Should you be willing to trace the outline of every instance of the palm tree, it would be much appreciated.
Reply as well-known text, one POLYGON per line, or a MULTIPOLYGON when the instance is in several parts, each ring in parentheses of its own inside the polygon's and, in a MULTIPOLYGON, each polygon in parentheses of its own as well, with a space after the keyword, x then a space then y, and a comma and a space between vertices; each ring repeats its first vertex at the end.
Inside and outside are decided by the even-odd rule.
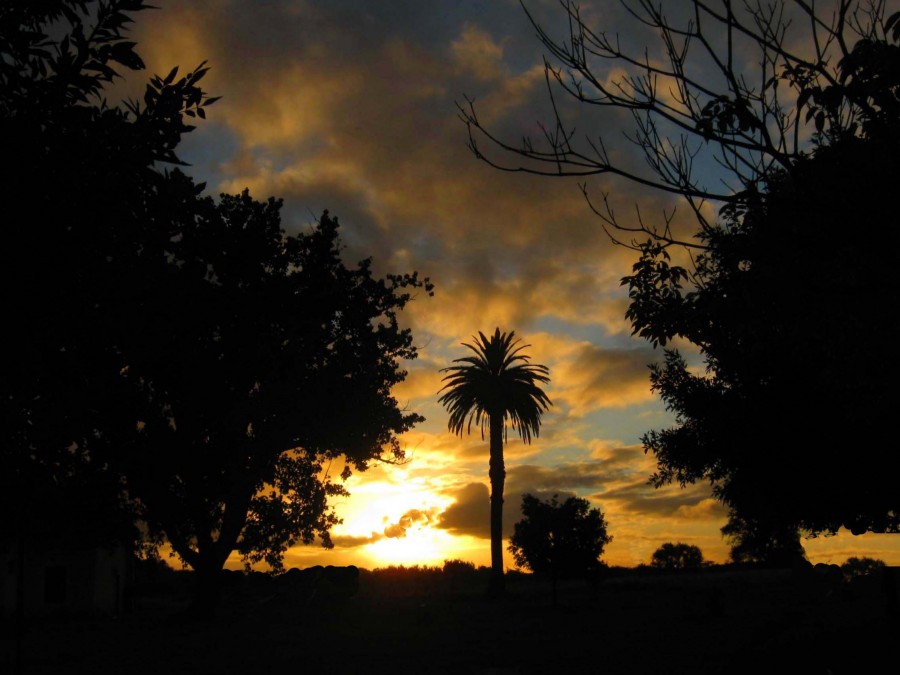
POLYGON ((529 363, 530 357, 520 352, 529 345, 517 346, 520 340, 514 340, 514 332, 502 333, 498 327, 490 339, 480 332, 478 338, 473 337, 474 344, 462 343, 475 354, 452 361, 455 365, 440 370, 448 374, 441 380, 446 383, 438 393, 445 392, 439 399, 450 414, 448 428, 454 433, 462 436, 464 426, 469 434, 473 423, 480 427, 483 439, 485 427, 489 427, 490 449, 489 477, 491 484, 491 553, 492 569, 490 590, 493 595, 502 594, 504 587, 502 556, 502 516, 505 473, 503 449, 507 419, 525 443, 530 443, 532 436, 538 437, 542 414, 553 404, 537 383, 549 383, 548 367, 529 363))

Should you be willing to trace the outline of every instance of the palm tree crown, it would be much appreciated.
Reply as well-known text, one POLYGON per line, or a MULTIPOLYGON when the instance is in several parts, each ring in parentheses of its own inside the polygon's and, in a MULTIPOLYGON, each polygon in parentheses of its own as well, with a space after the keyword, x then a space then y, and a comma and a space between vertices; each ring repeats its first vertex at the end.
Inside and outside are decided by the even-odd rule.
POLYGON ((473 423, 481 428, 482 438, 492 415, 502 415, 504 424, 508 419, 525 443, 530 443, 532 436, 538 437, 542 414, 553 404, 537 383, 549 384, 548 367, 529 363, 530 357, 520 352, 530 345, 518 346, 520 340, 514 340, 515 332, 501 333, 498 327, 490 339, 480 332, 478 338, 473 337, 474 343, 462 343, 475 354, 454 360, 455 365, 440 370, 449 373, 441 380, 446 383, 440 391, 447 391, 438 399, 450 413, 448 427, 454 434, 462 435, 464 426, 470 434, 473 423))
POLYGON ((507 419, 526 443, 530 443, 532 436, 538 437, 542 414, 553 404, 538 385, 549 383, 547 366, 528 363, 530 357, 521 353, 527 345, 519 346, 513 332, 501 334, 498 327, 490 339, 480 332, 478 338, 473 338, 474 344, 462 343, 475 354, 454 360, 454 365, 440 371, 448 373, 442 380, 446 383, 439 393, 446 392, 438 399, 450 412, 448 427, 456 434, 462 435, 464 426, 470 433, 473 422, 481 428, 482 439, 486 425, 490 433, 490 451, 489 476, 491 485, 490 506, 491 554, 492 568, 490 594, 497 596, 502 595, 504 586, 502 551, 502 526, 503 492, 506 472, 503 457, 503 445, 507 419))

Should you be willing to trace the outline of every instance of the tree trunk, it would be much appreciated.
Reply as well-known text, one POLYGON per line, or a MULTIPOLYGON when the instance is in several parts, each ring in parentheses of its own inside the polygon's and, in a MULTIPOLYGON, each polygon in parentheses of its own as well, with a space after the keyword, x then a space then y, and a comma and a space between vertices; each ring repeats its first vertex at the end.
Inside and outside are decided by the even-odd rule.
POLYGON ((175 551, 193 570, 193 595, 188 613, 198 618, 208 618, 213 616, 220 599, 222 570, 229 553, 233 550, 233 545, 229 547, 209 539, 199 542, 196 549, 192 548, 187 542, 169 537, 170 543, 175 551))
MULTIPOLYGON (((250 502, 250 496, 244 495, 237 496, 231 495, 229 502, 233 505, 225 508, 220 522, 214 524, 218 530, 218 536, 214 539, 209 530, 215 526, 207 524, 207 531, 199 532, 193 544, 194 537, 184 532, 179 528, 177 519, 165 520, 161 523, 171 545, 177 554, 193 569, 194 591, 189 613, 201 618, 212 617, 221 598, 222 571, 225 563, 232 551, 236 548, 238 539, 246 520, 250 502)), ((175 515, 177 510, 167 510, 167 515, 175 515)))
POLYGON ((16 570, 15 632, 14 665, 13 672, 17 675, 23 672, 22 663, 25 634, 25 595, 26 573, 26 531, 23 513, 31 512, 24 509, 19 513, 18 522, 16 570))
POLYGON ((209 618, 213 616, 221 598, 221 577, 223 565, 212 559, 212 556, 201 556, 201 561, 194 569, 194 593, 190 609, 191 613, 199 618, 209 618))
POLYGON ((557 602, 558 574, 558 569, 555 561, 551 561, 552 594, 552 605, 554 608, 557 607, 558 601, 557 602))
POLYGON ((490 455, 489 474, 491 486, 490 502, 491 506, 490 522, 491 536, 491 578, 489 592, 490 596, 498 596, 503 594, 505 589, 503 564, 503 539, 502 532, 503 498, 504 484, 506 475, 503 456, 503 416, 494 414, 490 418, 490 455))

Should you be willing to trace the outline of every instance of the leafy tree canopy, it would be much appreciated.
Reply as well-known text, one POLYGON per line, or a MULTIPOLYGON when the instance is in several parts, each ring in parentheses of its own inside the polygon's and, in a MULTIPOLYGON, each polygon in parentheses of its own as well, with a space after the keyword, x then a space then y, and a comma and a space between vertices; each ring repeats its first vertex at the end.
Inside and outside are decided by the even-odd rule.
POLYGON ((774 522, 744 518, 732 511, 726 524, 722 529, 722 533, 730 546, 730 561, 737 563, 753 563, 772 567, 789 568, 806 559, 805 552, 800 540, 800 532, 798 528, 779 519, 774 522))
MULTIPOLYGON (((779 533, 801 528, 813 534, 846 527, 855 533, 900 530, 900 501, 890 479, 900 468, 898 455, 885 450, 896 365, 876 355, 900 338, 888 311, 900 289, 890 266, 872 255, 873 240, 885 251, 900 245, 895 229, 878 227, 894 220, 892 176, 900 169, 898 102, 900 98, 900 13, 885 21, 885 32, 865 35, 840 61, 838 75, 826 84, 805 80, 800 102, 809 101, 817 129, 813 151, 798 155, 789 167, 768 170, 760 184, 723 209, 719 223, 698 233, 702 248, 692 269, 671 264, 665 241, 647 241, 631 276, 625 278, 632 302, 627 315, 636 332, 660 346, 679 336, 699 346, 707 363, 707 375, 691 372, 676 351, 667 351, 665 364, 652 368, 651 383, 679 420, 675 428, 647 433, 644 446, 656 454, 659 466, 655 484, 709 479, 717 495, 746 521, 779 533)), ((786 71, 794 83, 802 70, 786 71)))
MULTIPOLYGON (((7 317, 5 340, 10 357, 3 365, 2 404, 5 436, 0 453, 3 494, 14 502, 21 519, 37 518, 53 499, 35 497, 35 485, 61 485, 71 478, 77 487, 88 472, 102 475, 108 468, 86 456, 84 439, 92 436, 109 404, 113 381, 122 365, 121 341, 143 311, 144 297, 168 261, 168 247, 176 232, 170 215, 203 189, 180 175, 162 170, 161 163, 179 163, 174 151, 183 134, 192 130, 183 116, 203 117, 213 101, 198 85, 207 69, 202 66, 179 77, 177 71, 150 80, 142 100, 111 107, 104 98, 104 89, 120 73, 145 67, 126 33, 132 14, 150 6, 137 0, 17 2, 0 6, 0 136, 6 160, 0 185, 6 203, 21 205, 5 213, 6 241, 0 252, 7 317)), ((112 491, 103 502, 116 503, 117 478, 98 475, 95 489, 112 491)))
POLYGON ((514 533, 510 539, 509 550, 513 555, 517 565, 529 569, 535 574, 563 578, 581 576, 596 568, 605 547, 613 538, 607 534, 607 522, 599 509, 591 508, 588 500, 572 496, 561 503, 555 494, 550 501, 542 501, 533 495, 525 494, 522 501, 522 520, 516 523, 514 533))
POLYGON ((390 389, 407 375, 399 363, 417 356, 410 331, 399 326, 398 315, 417 288, 431 292, 431 284, 413 274, 373 277, 370 259, 348 267, 341 261, 337 221, 325 213, 312 232, 292 237, 281 229, 279 200, 254 201, 247 192, 216 201, 199 196, 204 186, 163 164, 180 164, 175 151, 190 117, 201 119, 212 100, 198 86, 207 68, 151 78, 142 100, 109 107, 102 94, 118 68, 139 69, 144 65, 124 34, 131 14, 149 6, 135 0, 99 2, 57 0, 43 3, 10 2, 0 9, 0 111, 4 144, 17 164, 3 187, 8 200, 28 204, 6 223, 14 244, 3 247, 2 267, 7 287, 21 290, 9 295, 11 354, 2 383, 7 436, 2 452, 4 499, 33 502, 34 485, 80 484, 93 474, 104 477, 88 484, 107 488, 148 524, 157 544, 164 537, 183 560, 211 581, 234 548, 250 563, 264 560, 277 569, 286 546, 318 536, 328 545, 328 528, 336 522, 326 498, 344 492, 328 470, 340 457, 342 478, 378 459, 401 460, 397 436, 423 418, 400 408, 390 389))
MULTIPOLYGON (((710 480, 717 495, 743 518, 818 532, 833 532, 843 525, 855 532, 897 530, 900 524, 900 497, 891 482, 900 470, 900 456, 886 449, 897 370, 894 360, 877 356, 900 338, 889 310, 900 289, 891 265, 873 257, 872 227, 893 221, 892 182, 900 167, 900 154, 878 139, 851 139, 824 146, 796 167, 795 173, 772 176, 766 193, 724 213, 724 224, 703 237, 708 249, 698 256, 693 272, 672 264, 664 247, 649 245, 626 280, 633 300, 628 315, 637 331, 658 345, 677 335, 699 345, 707 364, 707 374, 691 371, 677 350, 666 350, 665 364, 651 367, 651 383, 678 419, 675 428, 648 432, 644 446, 658 457, 656 484, 710 480)), ((888 227, 875 238, 888 251, 899 245, 896 231, 888 227)))
POLYGON ((858 577, 868 575, 884 569, 886 565, 883 560, 873 558, 864 556, 860 557, 853 556, 848 558, 841 566, 841 571, 843 572, 845 580, 850 581, 858 577))
POLYGON ((698 546, 681 543, 674 543, 668 542, 660 546, 652 555, 651 566, 655 568, 669 570, 689 570, 702 568, 704 562, 702 552, 698 546))
POLYGON ((399 327, 397 313, 411 300, 410 290, 431 285, 414 274, 374 278, 368 259, 351 268, 341 262, 337 220, 325 213, 312 232, 291 237, 280 230, 279 201, 256 202, 247 194, 200 200, 193 219, 183 224, 171 264, 147 300, 146 318, 123 351, 113 423, 97 431, 99 438, 86 442, 124 474, 127 491, 139 500, 142 516, 171 543, 178 555, 195 569, 220 568, 235 547, 248 563, 263 561, 279 569, 285 548, 300 540, 309 543, 317 534, 329 546, 328 529, 337 521, 326 505, 327 496, 346 494, 327 472, 328 463, 341 457, 345 464, 341 478, 379 458, 395 462, 404 458, 396 437, 424 418, 400 408, 390 389, 407 376, 399 362, 417 356, 410 331, 399 327))
POLYGON ((674 349, 652 370, 651 383, 678 420, 673 428, 648 432, 643 445, 658 458, 654 483, 709 481, 718 497, 756 532, 833 532, 844 524, 854 532, 900 530, 900 493, 892 486, 900 456, 888 449, 896 360, 882 354, 900 338, 891 315, 899 291, 889 258, 898 245, 893 193, 900 149, 900 15, 883 2, 819 4, 790 0, 767 3, 621 1, 639 41, 618 39, 620 27, 587 20, 574 1, 560 3, 569 33, 558 39, 538 18, 539 7, 526 10, 548 55, 545 64, 553 111, 542 138, 508 141, 484 126, 472 101, 460 107, 474 155, 500 169, 550 175, 588 176, 610 174, 681 197, 697 217, 697 230, 675 229, 672 214, 628 224, 615 216, 607 193, 590 204, 610 238, 640 252, 632 274, 625 278, 631 301, 627 315, 636 333, 663 347, 676 337, 700 348, 708 372, 696 373, 674 349), (596 135, 584 135, 566 120, 574 105, 583 113, 609 114, 617 129, 623 112, 634 121, 626 136, 645 156, 642 168, 627 161, 599 116, 596 135), (725 204, 716 220, 708 218, 707 200, 725 204))

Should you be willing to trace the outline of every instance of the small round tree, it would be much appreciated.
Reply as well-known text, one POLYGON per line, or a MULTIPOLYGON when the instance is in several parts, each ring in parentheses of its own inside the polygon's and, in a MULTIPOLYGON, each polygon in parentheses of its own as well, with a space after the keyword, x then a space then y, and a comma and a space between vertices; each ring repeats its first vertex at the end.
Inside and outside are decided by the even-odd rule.
POLYGON ((517 566, 527 568, 537 575, 550 577, 553 582, 553 601, 556 602, 556 583, 558 579, 585 576, 600 565, 599 559, 605 547, 613 538, 607 534, 607 522, 599 509, 591 507, 586 499, 571 497, 560 503, 556 494, 547 503, 529 494, 524 494, 522 502, 523 519, 517 523, 510 541, 509 550, 513 555, 517 566))
POLYGON ((847 559, 841 566, 841 571, 843 572, 845 580, 849 581, 855 578, 873 573, 884 568, 886 566, 883 560, 866 557, 856 557, 854 556, 847 559))
POLYGON ((681 543, 669 543, 662 544, 652 555, 651 566, 658 569, 675 570, 683 570, 698 569, 702 567, 704 562, 702 552, 698 546, 681 543))

